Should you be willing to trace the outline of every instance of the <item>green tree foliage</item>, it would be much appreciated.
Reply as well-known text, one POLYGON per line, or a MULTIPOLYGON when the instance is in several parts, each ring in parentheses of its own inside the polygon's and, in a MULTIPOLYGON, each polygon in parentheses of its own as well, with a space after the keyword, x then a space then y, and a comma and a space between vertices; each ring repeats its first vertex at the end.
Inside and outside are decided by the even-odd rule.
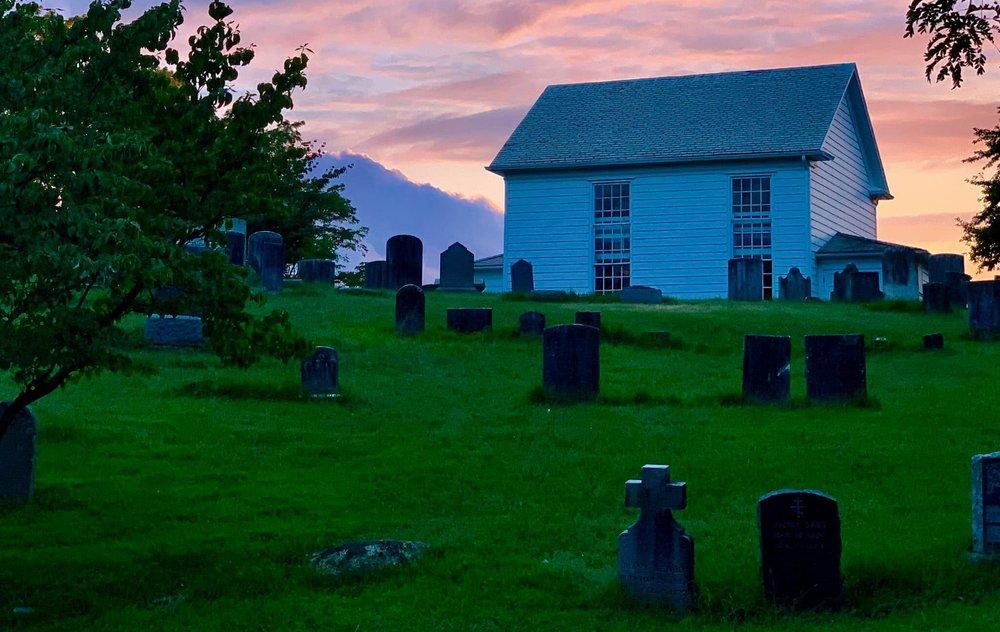
MULTIPOLYGON (((1000 2, 976 2, 972 0, 912 0, 907 13, 905 37, 914 37, 918 34, 929 36, 925 56, 927 78, 933 81, 951 81, 954 88, 960 87, 964 80, 963 70, 970 69, 980 76, 986 72, 987 58, 983 48, 988 45, 996 49, 995 35, 1000 31, 1000 2)), ((984 208, 969 221, 960 222, 965 234, 964 239, 970 246, 972 259, 985 268, 992 270, 1000 266, 1000 124, 991 129, 974 128, 977 151, 966 161, 983 164, 983 173, 969 181, 981 189, 984 208)))
POLYGON ((264 298, 247 286, 244 269, 229 265, 219 251, 192 256, 183 245, 201 237, 211 246, 223 244, 225 217, 277 218, 279 222, 304 214, 311 220, 338 220, 340 228, 325 228, 312 238, 304 228, 293 236, 304 253, 353 245, 359 238, 352 209, 337 188, 325 189, 339 173, 304 179, 317 155, 285 116, 293 105, 293 92, 305 88, 308 51, 302 48, 254 92, 238 95, 232 84, 254 57, 253 49, 243 45, 225 2, 211 2, 208 25, 199 27, 182 51, 173 47, 183 16, 180 0, 166 0, 129 23, 121 19, 131 0, 93 1, 85 15, 67 19, 32 2, 0 0, 0 262, 0 369, 11 376, 18 392, 0 419, 0 437, 18 411, 78 377, 106 371, 124 372, 138 368, 124 351, 122 321, 130 314, 170 312, 153 291, 162 285, 181 288, 190 306, 202 313, 212 348, 224 361, 246 367, 265 354, 286 360, 305 352, 305 342, 296 336, 284 311, 253 315, 247 308, 264 298))

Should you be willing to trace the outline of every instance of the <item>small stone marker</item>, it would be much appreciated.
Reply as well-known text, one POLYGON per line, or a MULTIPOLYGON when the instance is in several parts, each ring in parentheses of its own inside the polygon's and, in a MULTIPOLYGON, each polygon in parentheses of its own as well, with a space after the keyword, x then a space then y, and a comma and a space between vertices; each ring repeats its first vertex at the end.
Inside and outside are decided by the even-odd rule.
POLYGON ((536 311, 531 311, 521 314, 519 320, 519 331, 522 336, 531 336, 542 335, 545 329, 546 320, 544 314, 536 311))
MULTIPOLYGON (((37 421, 30 411, 26 409, 18 413, 7 431, 0 440, 0 501, 27 502, 32 498, 35 480, 35 467, 37 448, 37 421)), ((0 413, 6 410, 9 402, 0 403, 0 413)))
POLYGON ((416 335, 422 333, 425 329, 425 293, 420 287, 413 285, 405 285, 397 291, 395 307, 395 319, 397 332, 402 335, 416 335))
POLYGON ((694 541, 674 519, 672 511, 686 508, 686 483, 671 483, 668 465, 645 465, 642 469, 642 480, 627 480, 625 487, 625 507, 641 509, 638 521, 619 536, 619 578, 623 591, 629 596, 642 602, 664 606, 681 613, 693 609, 695 598, 694 565, 694 541))
POLYGON ((476 333, 492 329, 492 309, 486 308, 452 308, 447 310, 446 316, 448 329, 460 333, 476 333))
POLYGON ((314 398, 323 398, 336 397, 339 393, 339 356, 335 349, 328 347, 316 347, 314 353, 301 363, 300 373, 302 390, 307 395, 314 398))
POLYGON ((983 560, 987 559, 994 560, 1000 559, 1000 452, 974 456, 972 460, 973 550, 972 554, 975 559, 983 560))
POLYGON ((970 330, 973 338, 984 340, 1000 337, 1000 280, 974 282, 968 283, 968 314, 970 330))
POLYGON ((297 277, 301 280, 307 282, 318 282, 332 284, 335 282, 336 274, 336 264, 334 260, 326 259, 309 259, 298 262, 297 267, 297 277))
POLYGON ((155 345, 170 347, 198 347, 204 344, 203 330, 203 323, 201 317, 180 315, 176 316, 163 316, 154 314, 148 317, 145 325, 144 332, 145 339, 155 345))
POLYGON ((744 341, 743 382, 743 397, 749 400, 766 403, 778 403, 787 402, 790 397, 791 338, 783 336, 746 335, 744 341))
POLYGON ((804 609, 837 606, 842 599, 842 583, 840 564, 842 548, 838 507, 833 498, 819 491, 779 490, 762 496, 758 503, 758 521, 760 536, 762 577, 765 595, 768 600, 778 605, 804 609))
POLYGON ((462 243, 456 242, 440 254, 440 275, 439 290, 447 292, 472 292, 476 291, 474 284, 474 256, 462 243))
POLYGON ((928 265, 928 281, 934 283, 945 283, 947 272, 953 272, 964 273, 965 269, 964 256, 959 254, 936 254, 929 257, 928 265))
POLYGON ((593 327, 600 330, 601 326, 601 312, 591 311, 578 311, 575 315, 575 323, 579 325, 585 325, 593 327))
POLYGON ((627 304, 658 304, 662 303, 663 299, 662 291, 660 289, 647 286, 630 286, 619 291, 618 294, 620 301, 627 304))
POLYGON ((728 299, 735 301, 758 301, 763 300, 763 260, 754 258, 735 258, 728 261, 728 299))
POLYGON ((923 284, 923 295, 922 299, 925 312, 930 313, 951 313, 951 307, 948 288, 944 283, 931 282, 923 284))
POLYGON ((364 268, 364 281, 366 289, 377 290, 388 287, 387 276, 388 272, 387 267, 387 261, 376 261, 366 262, 364 268))
POLYGON ((950 303, 955 306, 965 307, 968 302, 968 287, 972 277, 962 272, 947 272, 945 276, 945 285, 947 286, 949 299, 950 303))
POLYGON ((792 267, 789 271, 788 275, 779 279, 780 291, 780 299, 791 301, 804 301, 811 298, 811 279, 803 276, 798 267, 792 267))
POLYGON ((600 372, 599 350, 600 346, 600 333, 597 328, 586 325, 575 324, 552 327, 545 329, 543 335, 543 388, 548 396, 566 400, 582 400, 595 398, 599 392, 600 372))
POLYGON ((232 230, 226 232, 226 251, 228 260, 230 264, 243 267, 246 263, 246 250, 247 240, 246 233, 232 230))
POLYGON ((397 290, 404 285, 410 284, 422 286, 423 260, 423 246, 420 239, 411 235, 398 235, 390 238, 387 242, 386 250, 387 256, 386 262, 387 268, 387 288, 397 290))
POLYGON ((864 335, 820 335, 805 337, 807 394, 811 401, 846 402, 861 402, 867 398, 866 361, 864 335))
POLYGON ((428 548, 427 544, 419 542, 388 540, 353 542, 315 552, 310 557, 310 563, 315 569, 329 576, 356 575, 382 571, 410 564, 419 559, 428 548))
POLYGON ((534 291, 533 272, 533 267, 531 263, 523 259, 520 259, 511 266, 511 291, 514 293, 529 293, 534 291))
POLYGON ((944 348, 944 337, 942 333, 924 335, 923 340, 923 345, 925 350, 940 350, 944 348))

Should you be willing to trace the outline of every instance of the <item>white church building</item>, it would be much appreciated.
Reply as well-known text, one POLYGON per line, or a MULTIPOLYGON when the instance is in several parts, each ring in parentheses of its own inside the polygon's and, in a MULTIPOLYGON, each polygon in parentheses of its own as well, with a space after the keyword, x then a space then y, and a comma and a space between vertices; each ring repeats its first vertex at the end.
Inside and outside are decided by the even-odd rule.
POLYGON ((853 262, 859 269, 889 275, 886 252, 912 256, 895 257, 895 284, 883 283, 889 297, 915 298, 926 279, 926 251, 877 241, 876 210, 879 201, 892 199, 855 64, 820 66, 550 86, 546 88, 487 168, 505 179, 505 215, 502 290, 510 289, 510 265, 522 258, 533 264, 535 289, 608 293, 632 285, 652 286, 681 299, 726 297, 729 258, 752 257, 764 260, 765 299, 777 295, 777 279, 794 267, 813 279, 813 296, 828 298, 832 289, 834 272, 853 262))

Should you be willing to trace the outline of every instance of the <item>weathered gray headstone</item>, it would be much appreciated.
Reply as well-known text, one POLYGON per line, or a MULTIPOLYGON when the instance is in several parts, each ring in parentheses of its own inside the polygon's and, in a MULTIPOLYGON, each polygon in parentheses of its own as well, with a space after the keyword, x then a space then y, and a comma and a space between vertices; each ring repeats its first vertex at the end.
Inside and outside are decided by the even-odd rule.
POLYGON ((928 265, 928 281, 934 283, 945 283, 947 273, 952 272, 965 273, 965 269, 964 256, 959 254, 936 254, 929 257, 928 265))
POLYGON ((968 286, 971 281, 971 276, 960 272, 947 272, 945 276, 945 284, 948 290, 949 301, 953 306, 966 307, 968 300, 968 286))
POLYGON ((763 300, 763 260, 754 258, 735 258, 728 261, 728 299, 736 301, 756 301, 763 300))
POLYGON ((447 310, 446 315, 447 329, 460 333, 475 333, 485 331, 492 329, 492 309, 486 308, 452 308, 447 310))
POLYGON ((944 348, 944 337, 942 333, 924 335, 923 340, 923 345, 925 350, 940 350, 944 348))
POLYGON ((530 311, 522 314, 519 318, 519 331, 521 335, 542 335, 545 329, 546 318, 542 313, 535 311, 530 311))
MULTIPOLYGON (((30 500, 34 491, 37 444, 37 422, 29 410, 25 409, 15 416, 10 427, 0 440, 0 501, 26 502, 30 500)), ((5 411, 10 402, 0 403, 0 413, 5 411)))
POLYGON ((923 284, 923 296, 922 298, 924 309, 927 313, 951 313, 951 307, 948 288, 944 283, 931 282, 923 284))
POLYGON ((336 397, 339 393, 339 356, 335 349, 328 347, 316 347, 314 353, 301 363, 300 371, 302 391, 313 398, 336 397))
POLYGON ((844 402, 861 402, 867 399, 867 380, 864 335, 815 335, 805 337, 807 394, 811 401, 844 402))
POLYGON ((853 263, 847 265, 843 271, 834 274, 834 290, 831 296, 831 300, 862 303, 881 300, 884 296, 880 289, 878 272, 861 272, 853 263))
POLYGON ((658 304, 662 303, 663 299, 662 291, 660 289, 647 286, 630 286, 619 291, 618 294, 620 301, 627 304, 658 304))
POLYGON ((371 261, 364 264, 364 276, 365 288, 374 290, 383 289, 388 287, 388 270, 386 261, 371 261))
POLYGON ((422 286, 423 262, 423 246, 420 239, 411 235, 397 235, 388 239, 386 248, 387 284, 388 289, 397 290, 407 284, 422 286))
POLYGON ((275 232, 269 231, 259 231, 252 234, 248 237, 246 259, 250 268, 259 274, 261 273, 260 260, 260 248, 262 244, 269 242, 283 244, 283 239, 281 235, 275 232))
POLYGON ((671 483, 668 465, 645 465, 642 469, 642 480, 627 480, 625 488, 625 507, 641 509, 638 521, 619 536, 619 577, 622 588, 627 595, 642 602, 663 606, 682 613, 693 609, 696 593, 694 574, 694 541, 674 519, 672 511, 686 508, 686 483, 671 483))
POLYGON ((968 283, 968 313, 970 330, 973 338, 983 340, 1000 337, 1000 280, 974 282, 968 283))
POLYGON ((791 338, 783 336, 746 335, 744 341, 743 382, 743 395, 747 400, 769 403, 787 402, 790 397, 790 388, 791 338))
POLYGON ((882 279, 886 285, 896 285, 905 286, 909 284, 911 271, 915 269, 917 256, 916 251, 910 248, 900 247, 890 247, 883 253, 882 262, 882 279))
POLYGON ((281 292, 283 286, 284 268, 285 264, 283 238, 277 233, 269 231, 262 231, 250 235, 248 243, 248 258, 251 268, 256 271, 259 276, 263 289, 268 292, 281 292))
POLYGON ((836 501, 831 497, 819 491, 781 490, 761 496, 758 505, 762 574, 765 595, 769 601, 782 606, 806 609, 837 606, 841 601, 843 589, 840 565, 842 548, 839 513, 836 501))
POLYGON ((529 293, 534 291, 533 271, 533 267, 531 263, 523 259, 520 259, 511 266, 511 291, 514 293, 529 293))
POLYGON ((783 300, 796 301, 804 301, 811 298, 811 279, 803 276, 798 267, 792 267, 789 271, 788 275, 779 279, 780 291, 780 297, 783 300))
POLYGON ((593 327, 600 330, 601 326, 601 313, 594 311, 578 311, 575 315, 575 323, 579 325, 585 325, 593 327))
POLYGON ((425 328, 425 293, 420 287, 413 285, 405 285, 396 292, 395 317, 397 332, 403 335, 415 335, 423 332, 425 328))
POLYGON ((1000 452, 974 456, 972 460, 972 491, 973 557, 977 559, 1000 559, 1000 452))
POLYGON ((474 292, 474 255, 461 243, 455 242, 440 255, 440 275, 439 290, 449 292, 474 292))
POLYGON ((163 316, 154 314, 147 318, 144 331, 145 339, 155 345, 173 347, 195 347, 202 346, 204 342, 202 321, 200 317, 180 315, 176 316, 163 316))
POLYGON ((246 248, 247 240, 245 232, 231 231, 226 232, 226 252, 228 260, 232 265, 243 266, 246 264, 246 248))
POLYGON ((593 399, 599 394, 600 372, 599 352, 600 346, 600 333, 597 328, 586 325, 575 324, 556 326, 545 329, 543 336, 543 387, 547 395, 558 399, 575 400, 593 399))
POLYGON ((309 259, 298 262, 296 267, 297 271, 297 277, 301 280, 307 282, 317 282, 333 284, 336 278, 336 264, 334 260, 326 259, 309 259))

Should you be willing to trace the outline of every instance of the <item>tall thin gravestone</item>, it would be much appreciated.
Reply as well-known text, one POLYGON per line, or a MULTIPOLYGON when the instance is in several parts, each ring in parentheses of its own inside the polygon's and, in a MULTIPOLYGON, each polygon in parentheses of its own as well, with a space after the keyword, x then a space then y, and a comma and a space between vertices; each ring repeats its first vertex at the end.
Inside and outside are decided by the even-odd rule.
POLYGON ((266 292, 281 293, 283 286, 285 263, 283 242, 265 241, 258 246, 258 260, 260 268, 259 273, 262 287, 266 292))
POLYGON ((863 402, 867 397, 867 380, 864 335, 819 335, 805 337, 807 394, 811 401, 844 402, 863 402))
POLYGON ((972 282, 968 284, 968 314, 970 330, 973 338, 983 340, 992 339, 1000 337, 1000 280, 972 282))
POLYGON ((758 503, 758 521, 760 536, 762 578, 765 595, 769 601, 782 606, 806 609, 837 606, 841 602, 843 589, 840 565, 842 548, 839 513, 836 501, 831 497, 819 491, 779 490, 762 496, 758 503))
POLYGON ((803 276, 798 267, 792 267, 789 271, 788 275, 779 279, 780 295, 780 300, 797 301, 802 301, 811 298, 811 278, 803 276))
POLYGON ((972 460, 972 492, 973 558, 980 560, 1000 560, 1000 452, 993 453, 974 456, 972 460))
POLYGON ((336 397, 339 393, 339 356, 335 349, 328 347, 316 347, 314 353, 301 363, 300 372, 302 389, 304 393, 313 398, 336 397))
POLYGON ((374 290, 383 289, 388 287, 387 273, 387 261, 382 260, 366 262, 364 266, 364 278, 365 288, 374 290))
POLYGON ((791 341, 789 337, 777 336, 746 335, 744 341, 743 384, 743 395, 747 400, 769 403, 780 403, 788 401, 790 394, 791 341))
POLYGON ((397 291, 395 306, 396 331, 402 335, 415 335, 423 332, 425 328, 425 294, 420 287, 413 285, 405 285, 397 291))
MULTIPOLYGON (((26 502, 30 500, 34 491, 37 444, 37 421, 28 409, 24 409, 14 417, 13 422, 0 440, 0 501, 26 502)), ((0 403, 0 413, 6 410, 10 402, 0 403)))
POLYGON ((686 483, 671 483, 668 465, 645 465, 642 469, 642 480, 627 480, 625 488, 625 507, 641 509, 638 521, 619 536, 619 578, 623 591, 629 596, 642 602, 664 606, 678 612, 689 612, 694 606, 696 592, 694 578, 694 541, 674 519, 672 511, 686 508, 686 483))
POLYGON ((529 293, 534 291, 533 270, 533 265, 524 259, 520 259, 511 266, 511 291, 514 293, 529 293))
POLYGON ((543 337, 543 387, 547 395, 558 399, 575 400, 593 399, 598 395, 600 378, 600 332, 596 327, 575 324, 551 327, 544 330, 543 337))
POLYGON ((246 233, 232 230, 226 232, 226 252, 229 263, 236 266, 243 266, 246 262, 246 246, 247 242, 246 233))
POLYGON ((735 258, 728 261, 728 299, 735 301, 756 301, 763 300, 763 260, 754 258, 735 258))
POLYGON ((449 292, 475 292, 474 277, 474 256, 462 243, 456 242, 440 254, 440 277, 439 290, 449 292))
POLYGON ((388 289, 397 290, 407 284, 422 286, 423 246, 420 239, 411 235, 397 235, 388 239, 386 247, 387 283, 388 289))

